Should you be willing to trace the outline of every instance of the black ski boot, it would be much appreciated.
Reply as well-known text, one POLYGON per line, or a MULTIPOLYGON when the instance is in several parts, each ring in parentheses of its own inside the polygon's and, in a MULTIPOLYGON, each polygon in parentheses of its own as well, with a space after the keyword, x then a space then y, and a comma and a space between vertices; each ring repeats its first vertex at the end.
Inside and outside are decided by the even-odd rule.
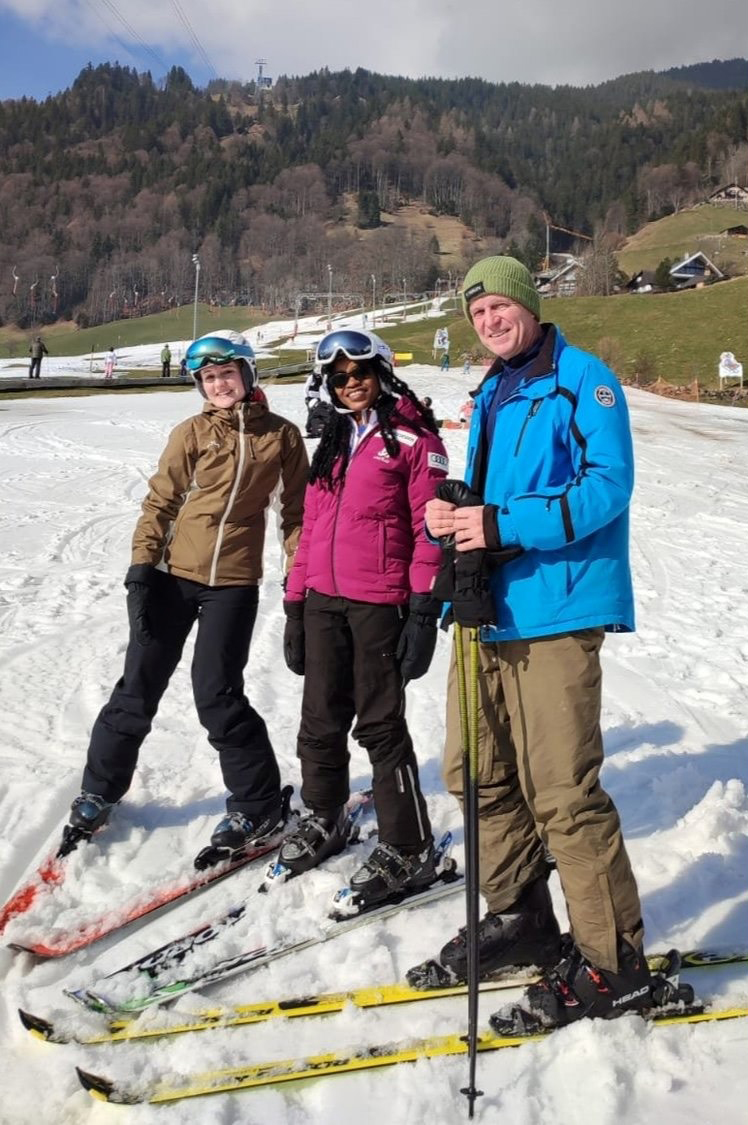
POLYGON ((278 863, 287 869, 293 875, 298 875, 318 865, 327 859, 343 851, 352 838, 351 825, 346 805, 331 810, 311 813, 302 818, 297 829, 282 843, 278 857, 278 863))
POLYGON ((83 791, 72 803, 70 812, 69 823, 64 827, 62 840, 57 854, 58 858, 63 857, 76 849, 79 842, 89 840, 94 832, 108 821, 114 803, 108 801, 100 795, 83 791))
MULTIPOLYGON (((502 970, 534 966, 541 967, 555 965, 560 955, 560 932, 553 910, 547 879, 543 876, 527 886, 511 908, 501 913, 488 912, 478 924, 479 977, 486 978, 502 970)), ((424 990, 464 983, 467 979, 467 933, 464 927, 442 949, 437 959, 429 959, 406 972, 406 978, 411 987, 424 990)))
POLYGON ((490 1025, 498 1034, 523 1035, 564 1026, 583 1018, 597 1018, 612 1019, 629 1012, 641 1012, 653 1006, 653 981, 644 955, 621 937, 618 942, 618 971, 598 969, 583 956, 570 935, 563 935, 561 959, 554 968, 544 973, 540 981, 529 986, 519 1004, 501 1010, 490 1017, 490 1025))
POLYGON ((193 862, 198 870, 203 870, 226 860, 235 860, 255 848, 261 848, 270 840, 281 837, 290 815, 290 801, 293 791, 292 786, 285 786, 281 793, 280 804, 275 806, 267 813, 257 820, 252 820, 240 812, 228 812, 219 822, 212 834, 210 846, 202 849, 193 862))
POLYGON ((436 881, 438 874, 436 867, 433 841, 429 841, 420 853, 408 854, 386 843, 377 845, 362 866, 350 879, 349 886, 358 906, 365 909, 391 901, 396 902, 414 892, 425 889, 436 881))

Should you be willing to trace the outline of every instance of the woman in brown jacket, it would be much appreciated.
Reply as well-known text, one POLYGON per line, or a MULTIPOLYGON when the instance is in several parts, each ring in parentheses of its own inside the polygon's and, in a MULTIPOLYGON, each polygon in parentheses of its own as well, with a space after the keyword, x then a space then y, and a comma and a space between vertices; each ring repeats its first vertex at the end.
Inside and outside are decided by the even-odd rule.
POLYGON ((112 807, 129 789, 142 745, 195 621, 198 625, 191 674, 197 714, 218 754, 228 795, 225 815, 210 838, 213 848, 238 851, 257 838, 273 834, 283 820, 279 771, 264 721, 245 696, 243 675, 257 612, 267 508, 277 484, 281 483, 281 524, 289 567, 300 535, 308 461, 300 431, 257 398, 257 371, 253 351, 241 334, 221 331, 194 341, 187 350, 187 366, 206 401, 201 412, 173 429, 150 484, 133 538, 131 565, 125 578, 130 634, 123 674, 93 726, 80 795, 73 802, 62 848, 69 851, 107 821, 112 807))

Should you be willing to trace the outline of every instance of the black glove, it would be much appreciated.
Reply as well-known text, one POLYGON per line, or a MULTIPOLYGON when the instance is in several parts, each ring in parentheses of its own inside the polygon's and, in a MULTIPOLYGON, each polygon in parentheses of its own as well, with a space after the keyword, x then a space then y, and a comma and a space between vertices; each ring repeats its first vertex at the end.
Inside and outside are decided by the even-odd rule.
POLYGON ((128 569, 124 582, 127 592, 127 610, 131 633, 136 643, 144 647, 148 646, 153 639, 149 623, 148 612, 149 600, 152 594, 155 581, 156 571, 154 567, 148 564, 135 564, 128 569))
MULTIPOLYGON (((443 549, 442 563, 433 588, 433 594, 444 601, 451 602, 454 619, 461 625, 469 628, 497 624, 497 614, 490 584, 491 571, 495 566, 508 561, 522 553, 520 548, 499 549, 494 551, 479 549, 462 552, 457 551, 454 542, 454 535, 440 539, 443 549)), ((463 481, 448 479, 439 482, 436 494, 438 498, 454 504, 458 507, 485 506, 483 498, 463 481)))
POLYGON ((437 634, 437 623, 441 608, 441 601, 428 594, 410 594, 409 615, 400 636, 396 652, 396 658, 400 665, 400 671, 404 683, 420 678, 428 671, 434 652, 437 634))
POLYGON ((283 641, 284 655, 285 662, 290 671, 297 675, 303 676, 305 671, 304 601, 284 601, 283 606, 286 618, 283 641))

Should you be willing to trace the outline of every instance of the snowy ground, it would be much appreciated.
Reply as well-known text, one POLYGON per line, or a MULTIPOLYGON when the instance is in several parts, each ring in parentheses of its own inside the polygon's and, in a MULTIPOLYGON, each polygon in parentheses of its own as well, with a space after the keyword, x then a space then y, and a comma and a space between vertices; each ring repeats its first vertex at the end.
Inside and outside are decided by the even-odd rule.
MULTIPOLYGON (((690 406, 631 391, 639 473, 631 542, 640 620, 637 634, 610 638, 605 647, 606 784, 618 804, 643 898, 649 948, 748 945, 748 765, 748 494, 748 413, 727 408, 690 406)), ((78 787, 89 727, 121 668, 127 630, 122 578, 129 561, 129 541, 146 482, 171 426, 201 406, 197 395, 163 393, 0 403, 0 622, 0 754, 2 759, 0 901, 8 897, 46 841, 54 836, 78 787)), ((454 1122, 466 1117, 464 1059, 448 1060, 155 1107, 120 1108, 95 1102, 80 1089, 72 1066, 119 1076, 226 1066, 462 1028, 466 1002, 458 999, 368 1013, 351 1010, 334 1017, 181 1036, 179 1041, 92 1047, 44 1045, 21 1030, 15 1008, 46 1014, 73 1011, 60 989, 87 984, 249 895, 253 907, 244 933, 267 938, 292 929, 312 933, 334 890, 360 862, 361 848, 269 897, 254 895, 259 873, 249 870, 119 939, 110 939, 61 961, 44 963, 1 949, 1 1125, 98 1125, 105 1122, 295 1125, 320 1122, 454 1122)), ((653 1030, 632 1019, 605 1025, 579 1025, 540 1044, 480 1057, 477 1119, 524 1125, 738 1124, 748 1103, 747 1022, 653 1030)), ((187 654, 167 693, 136 778, 109 831, 74 862, 83 912, 191 861, 222 809, 221 775, 191 706, 187 654)), ((215 1002, 240 1002, 399 980, 411 964, 436 951, 462 921, 460 897, 357 932, 180 1001, 185 1009, 215 1002)), ((266 576, 247 678, 249 694, 267 719, 286 780, 299 783, 294 747, 302 682, 286 671, 281 656, 280 552, 273 515, 268 538, 266 576)), ((448 640, 442 635, 430 674, 409 689, 408 708, 434 825, 455 828, 461 857, 461 818, 439 782, 448 640)), ((431 394, 439 417, 454 417, 471 379, 413 366, 401 371, 419 394, 431 394)), ((748 1005, 748 977, 738 972, 712 969, 693 979, 700 991, 725 1005, 748 1005)), ((272 407, 301 423, 304 415, 301 385, 269 387, 272 407)), ((466 434, 444 430, 454 476, 462 470, 466 434)), ((367 761, 354 747, 353 784, 367 782, 367 761)), ((499 1001, 489 996, 480 1003, 484 1018, 499 1001)), ((553 891, 560 915, 564 913, 554 876, 553 891)))

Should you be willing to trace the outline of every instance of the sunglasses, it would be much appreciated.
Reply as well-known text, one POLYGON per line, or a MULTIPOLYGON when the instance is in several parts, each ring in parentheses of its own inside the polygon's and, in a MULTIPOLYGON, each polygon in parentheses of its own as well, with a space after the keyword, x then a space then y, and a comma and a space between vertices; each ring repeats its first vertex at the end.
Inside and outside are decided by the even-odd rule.
POLYGON ((254 353, 249 345, 236 345, 232 341, 219 337, 205 337, 195 341, 188 347, 185 358, 187 369, 193 373, 200 371, 205 366, 214 364, 223 365, 239 359, 249 360, 254 358, 254 353))
POLYGON ((366 359, 371 359, 381 353, 377 343, 368 334, 352 330, 340 330, 328 334, 320 342, 317 349, 317 361, 323 363, 330 362, 342 352, 348 359, 355 361, 366 359))
POLYGON ((351 378, 355 379, 358 383, 369 379, 376 378, 373 372, 353 371, 355 372, 341 372, 333 373, 328 376, 328 383, 331 388, 338 390, 343 389, 351 378))

